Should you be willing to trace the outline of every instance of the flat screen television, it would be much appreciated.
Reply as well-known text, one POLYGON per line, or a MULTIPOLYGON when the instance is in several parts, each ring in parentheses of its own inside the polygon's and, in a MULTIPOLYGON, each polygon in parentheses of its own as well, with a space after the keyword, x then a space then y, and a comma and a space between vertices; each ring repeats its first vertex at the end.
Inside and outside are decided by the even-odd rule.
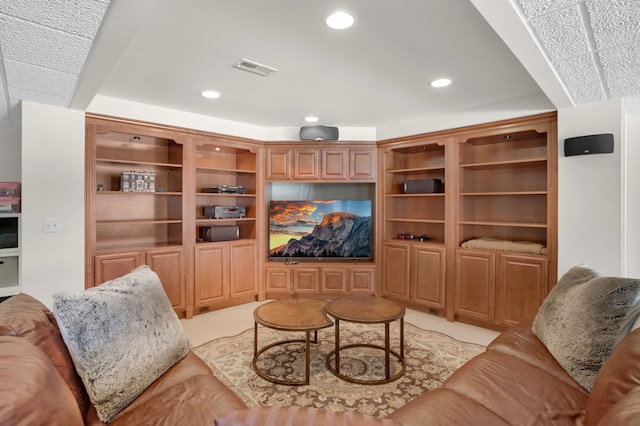
POLYGON ((370 259, 372 255, 372 200, 298 200, 292 201, 272 200, 269 204, 269 255, 271 259, 298 259, 302 260, 335 259, 370 259))

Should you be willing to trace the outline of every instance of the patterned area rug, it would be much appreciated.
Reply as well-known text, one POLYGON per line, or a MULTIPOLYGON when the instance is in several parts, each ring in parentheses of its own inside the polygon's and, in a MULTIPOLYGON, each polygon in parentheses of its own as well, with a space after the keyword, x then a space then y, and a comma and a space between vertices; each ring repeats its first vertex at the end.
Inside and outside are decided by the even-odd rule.
MULTIPOLYGON (((216 376, 230 388, 249 406, 292 405, 324 408, 333 411, 354 411, 374 416, 383 417, 419 395, 440 386, 449 375, 465 362, 485 350, 484 346, 459 341, 449 336, 437 332, 424 330, 405 322, 405 348, 406 370, 402 377, 388 384, 370 385, 350 384, 334 376, 326 367, 326 357, 334 348, 334 327, 318 331, 318 344, 311 344, 311 369, 310 384, 302 386, 288 386, 274 384, 259 377, 250 366, 253 355, 253 328, 236 336, 217 339, 194 348, 194 352, 206 362, 216 376)), ((304 380, 304 343, 289 343, 273 347, 262 354, 258 365, 271 375, 297 380, 304 380)), ((341 352, 340 373, 362 379, 384 377, 384 351, 368 348, 352 348, 341 352)), ((384 324, 368 325, 343 322, 339 325, 342 344, 365 343, 384 346, 384 324)), ((259 327, 259 347, 263 347, 271 342, 304 338, 304 333, 290 333, 259 327)), ((399 326, 396 322, 391 324, 391 348, 399 349, 399 326)), ((392 364, 391 375, 398 371, 401 364, 391 355, 392 364)))

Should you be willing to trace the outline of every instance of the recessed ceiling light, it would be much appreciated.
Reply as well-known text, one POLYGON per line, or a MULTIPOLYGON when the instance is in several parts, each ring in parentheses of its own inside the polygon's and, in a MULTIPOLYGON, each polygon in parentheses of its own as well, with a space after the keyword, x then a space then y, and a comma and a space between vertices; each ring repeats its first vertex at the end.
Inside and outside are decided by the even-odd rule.
POLYGON ((451 80, 446 78, 440 78, 442 79, 438 79, 431 82, 431 86, 434 87, 439 88, 448 86, 451 84, 451 80))
POLYGON ((308 116, 304 118, 305 123, 306 122, 316 122, 320 119, 318 117, 314 116, 308 116))
POLYGON ((216 91, 210 90, 206 90, 208 91, 204 91, 200 94, 204 97, 212 99, 216 99, 220 97, 220 93, 216 91))
POLYGON ((337 11, 328 15, 325 19, 326 25, 333 29, 345 29, 350 27, 354 24, 355 20, 354 16, 348 12, 342 11, 337 11))

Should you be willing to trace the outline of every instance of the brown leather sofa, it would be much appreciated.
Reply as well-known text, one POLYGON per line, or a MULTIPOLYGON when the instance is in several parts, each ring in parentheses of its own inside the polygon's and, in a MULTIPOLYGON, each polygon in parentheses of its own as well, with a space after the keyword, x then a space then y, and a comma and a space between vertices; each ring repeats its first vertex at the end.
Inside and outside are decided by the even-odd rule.
MULTIPOLYGON (((0 303, 0 396, 0 425, 103 425, 91 404, 65 345, 52 313, 40 302, 24 293, 0 303)), ((167 371, 116 417, 109 424, 114 426, 129 425, 212 425, 215 417, 224 415, 230 411, 246 408, 245 404, 229 389, 213 375, 207 365, 190 351, 186 356, 167 371)))
MULTIPOLYGON (((640 424, 640 330, 633 331, 617 347, 600 371, 591 393, 584 390, 560 366, 533 333, 529 324, 506 330, 490 344, 487 351, 471 360, 453 374, 439 389, 423 394, 382 420, 350 413, 331 413, 321 410, 296 407, 273 407, 249 408, 230 390, 212 375, 207 366, 191 352, 156 381, 109 424, 116 425, 213 425, 242 425, 325 424, 354 426, 399 424, 406 425, 627 425, 640 424)), ((18 295, 0 304, 0 424, 19 425, 54 425, 101 424, 78 376, 50 311, 38 301, 26 295, 18 295)))

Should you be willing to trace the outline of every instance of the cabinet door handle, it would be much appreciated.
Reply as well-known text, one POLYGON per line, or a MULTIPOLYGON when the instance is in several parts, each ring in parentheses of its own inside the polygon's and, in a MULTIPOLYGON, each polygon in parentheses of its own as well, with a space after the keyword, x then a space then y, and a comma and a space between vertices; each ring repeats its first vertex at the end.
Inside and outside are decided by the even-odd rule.
POLYGON ((1 262, 0 260, 0 265, 3 265, 4 263, 3 259, 1 262))

